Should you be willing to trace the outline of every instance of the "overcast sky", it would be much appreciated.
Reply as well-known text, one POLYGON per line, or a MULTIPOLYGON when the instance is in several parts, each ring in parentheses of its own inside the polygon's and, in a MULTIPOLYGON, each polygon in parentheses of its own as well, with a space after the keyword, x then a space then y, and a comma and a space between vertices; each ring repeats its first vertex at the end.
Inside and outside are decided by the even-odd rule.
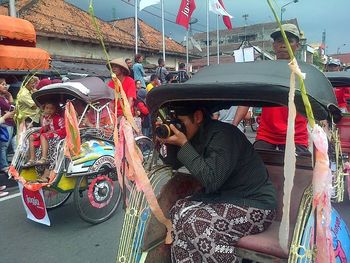
MULTIPOLYGON (((304 31, 309 43, 320 43, 322 39, 322 32, 326 30, 326 36, 327 54, 333 54, 337 52, 344 53, 350 52, 350 0, 299 0, 296 4, 291 0, 275 0, 280 7, 276 10, 280 15, 280 9, 283 5, 288 4, 285 8, 283 15, 283 19, 288 19, 297 18, 300 28, 304 31)), ((234 27, 244 26, 245 22, 242 16, 248 14, 247 25, 274 21, 272 13, 268 5, 266 0, 223 0, 227 11, 233 16, 232 23, 234 27)), ((94 0, 95 15, 104 20, 109 20, 134 16, 134 9, 133 5, 135 0, 94 0)), ((166 21, 165 26, 165 33, 178 41, 182 41, 185 34, 185 29, 175 23, 177 12, 182 0, 164 0, 165 16, 166 21)), ((161 31, 160 4, 146 8, 139 13, 139 17, 161 31)), ((199 19, 198 23, 193 26, 194 32, 206 32, 206 7, 205 0, 195 0, 197 7, 192 16, 199 19)), ((74 4, 84 10, 88 10, 89 0, 65 0, 74 4)), ((216 19, 215 14, 210 13, 210 30, 216 30, 216 19)), ((224 24, 220 20, 220 28, 225 29, 224 24)))

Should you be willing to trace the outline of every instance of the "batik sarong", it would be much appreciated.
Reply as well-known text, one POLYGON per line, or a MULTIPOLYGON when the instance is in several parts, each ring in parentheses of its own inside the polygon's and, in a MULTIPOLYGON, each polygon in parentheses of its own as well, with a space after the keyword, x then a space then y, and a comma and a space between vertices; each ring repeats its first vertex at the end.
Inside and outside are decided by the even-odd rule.
POLYGON ((235 255, 235 245, 240 238, 247 235, 260 233, 268 228, 274 218, 275 212, 271 210, 266 210, 224 203, 210 204, 190 200, 186 198, 178 200, 169 212, 173 223, 173 243, 171 249, 172 262, 181 263, 199 263, 203 262, 214 263, 229 263, 236 262, 237 258, 235 255))

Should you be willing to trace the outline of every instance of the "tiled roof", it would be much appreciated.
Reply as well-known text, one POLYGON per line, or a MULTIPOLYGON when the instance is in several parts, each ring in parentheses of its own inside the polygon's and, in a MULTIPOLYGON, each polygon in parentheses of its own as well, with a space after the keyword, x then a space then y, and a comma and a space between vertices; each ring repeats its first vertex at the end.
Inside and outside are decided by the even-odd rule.
POLYGON ((338 59, 343 63, 350 65, 350 53, 346 53, 342 54, 337 54, 329 55, 330 57, 338 59))
MULTIPOLYGON (((162 36, 160 32, 154 28, 147 24, 143 20, 139 19, 138 20, 140 44, 141 47, 149 49, 153 49, 157 51, 162 51, 162 36)), ((123 19, 111 21, 110 24, 114 25, 119 28, 126 31, 135 36, 135 27, 134 18, 131 17, 123 19)), ((186 51, 185 47, 170 38, 166 37, 165 40, 165 46, 166 52, 181 53, 185 53, 186 51)))
MULTIPOLYGON (((38 36, 58 37, 59 38, 90 42, 97 42, 98 38, 96 31, 91 21, 90 15, 86 12, 62 0, 16 0, 16 8, 20 17, 29 21, 34 25, 38 36)), ((134 49, 134 34, 131 28, 133 26, 133 18, 128 19, 118 20, 109 23, 99 19, 97 21, 105 42, 112 46, 120 46, 127 48, 134 49)), ((161 43, 161 33, 140 20, 140 38, 141 36, 140 47, 141 50, 156 51, 162 50, 161 43)), ((167 52, 180 53, 185 53, 185 48, 178 43, 168 38, 166 39, 166 48, 167 52)), ((0 6, 0 14, 8 15, 7 6, 0 6)))

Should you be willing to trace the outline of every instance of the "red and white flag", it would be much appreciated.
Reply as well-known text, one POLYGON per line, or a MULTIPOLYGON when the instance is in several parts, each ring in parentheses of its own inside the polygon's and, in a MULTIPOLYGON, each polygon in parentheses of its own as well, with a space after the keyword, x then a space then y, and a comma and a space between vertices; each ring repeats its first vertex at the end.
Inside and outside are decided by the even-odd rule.
MULTIPOLYGON (((231 17, 224 15, 223 16, 223 21, 225 25, 228 28, 226 29, 232 30, 231 17)), ((225 11, 225 7, 223 3, 223 0, 219 0, 219 2, 225 11)))
POLYGON ((225 9, 222 4, 222 1, 218 0, 209 0, 209 11, 213 12, 213 13, 224 16, 228 16, 229 18, 233 18, 232 17, 225 9))
POLYGON ((160 0, 141 0, 139 4, 139 9, 140 11, 145 8, 152 5, 159 4, 160 2, 160 0))
POLYGON ((195 1, 193 0, 182 0, 178 13, 176 20, 176 23, 188 29, 189 24, 192 14, 196 7, 195 1))

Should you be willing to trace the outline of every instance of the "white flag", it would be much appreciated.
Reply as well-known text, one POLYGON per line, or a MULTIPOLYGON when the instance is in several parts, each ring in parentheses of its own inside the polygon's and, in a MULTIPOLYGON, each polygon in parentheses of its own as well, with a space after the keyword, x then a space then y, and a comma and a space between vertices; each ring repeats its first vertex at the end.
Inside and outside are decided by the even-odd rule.
POLYGON ((141 0, 139 4, 139 9, 140 11, 145 8, 152 5, 159 4, 160 2, 160 0, 141 0))
POLYGON ((219 2, 218 0, 209 0, 209 11, 210 11, 216 14, 224 16, 228 16, 229 18, 233 18, 224 8, 219 2))

